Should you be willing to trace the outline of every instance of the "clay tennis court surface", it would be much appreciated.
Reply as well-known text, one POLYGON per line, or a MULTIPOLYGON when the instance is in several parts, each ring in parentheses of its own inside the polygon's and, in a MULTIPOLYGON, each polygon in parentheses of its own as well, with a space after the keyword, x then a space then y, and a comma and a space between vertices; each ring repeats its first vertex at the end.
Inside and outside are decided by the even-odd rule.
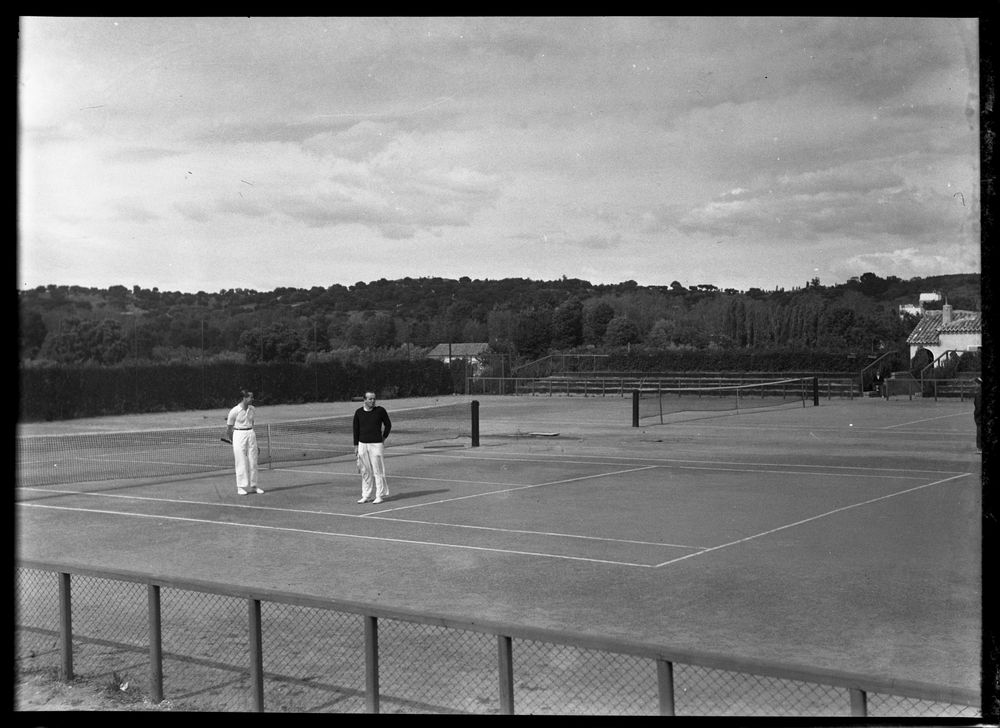
MULTIPOLYGON (((16 489, 17 550, 19 558, 249 586, 442 614, 617 637, 695 650, 976 689, 980 680, 981 607, 980 470, 969 403, 866 399, 821 401, 820 405, 733 413, 679 413, 666 424, 632 427, 628 399, 609 397, 481 397, 480 446, 463 437, 386 448, 390 498, 381 505, 356 504, 361 488, 352 457, 273 465, 260 473, 265 495, 239 497, 231 470, 204 475, 88 482, 16 489)), ((196 412, 24 426, 23 432, 72 432, 204 425, 220 414, 196 412)), ((355 403, 258 408, 258 422, 352 411, 355 403)), ((390 414, 434 400, 383 400, 390 414)))

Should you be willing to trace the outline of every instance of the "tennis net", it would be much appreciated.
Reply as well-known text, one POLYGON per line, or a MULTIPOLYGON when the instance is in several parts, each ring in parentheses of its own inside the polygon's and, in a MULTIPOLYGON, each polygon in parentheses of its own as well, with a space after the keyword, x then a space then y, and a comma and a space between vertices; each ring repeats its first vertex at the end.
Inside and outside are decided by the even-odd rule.
MULTIPOLYGON (((232 447, 219 440, 226 427, 216 426, 60 435, 20 436, 16 438, 17 487, 27 487, 85 482, 210 474, 234 468, 232 447)), ((330 459, 353 454, 353 413, 337 416, 256 424, 255 431, 260 452, 260 467, 269 467, 275 464, 330 459)), ((478 419, 478 409, 466 402, 389 411, 392 427, 389 442, 393 445, 408 445, 470 437, 474 417, 478 419)))
POLYGON ((805 407, 809 402, 818 403, 818 383, 816 378, 806 377, 727 385, 668 387, 657 384, 641 386, 633 392, 633 425, 637 426, 645 420, 647 424, 663 423, 668 415, 684 412, 724 412, 798 405, 805 407))

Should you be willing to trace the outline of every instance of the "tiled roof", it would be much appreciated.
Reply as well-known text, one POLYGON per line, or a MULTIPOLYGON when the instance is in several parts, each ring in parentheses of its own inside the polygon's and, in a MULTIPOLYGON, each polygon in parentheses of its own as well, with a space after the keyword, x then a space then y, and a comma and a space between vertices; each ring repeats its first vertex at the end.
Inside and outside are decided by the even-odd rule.
POLYGON ((940 344, 940 334, 973 334, 982 332, 982 312, 954 310, 952 314, 952 319, 950 323, 942 324, 942 311, 925 311, 918 323, 907 339, 907 344, 940 344))
POLYGON ((479 355, 489 347, 489 343, 479 343, 459 342, 461 343, 440 344, 435 347, 428 353, 427 357, 449 357, 449 348, 451 357, 474 356, 479 355))

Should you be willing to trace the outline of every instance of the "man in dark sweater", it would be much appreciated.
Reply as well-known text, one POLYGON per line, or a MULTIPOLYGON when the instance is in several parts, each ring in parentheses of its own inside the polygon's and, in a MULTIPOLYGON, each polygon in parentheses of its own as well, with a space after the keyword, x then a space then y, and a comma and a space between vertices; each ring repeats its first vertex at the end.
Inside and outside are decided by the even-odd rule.
POLYGON ((387 411, 382 407, 376 405, 375 392, 367 391, 364 397, 364 405, 356 410, 353 420, 353 438, 358 467, 362 477, 362 496, 358 503, 382 503, 389 495, 385 474, 384 457, 384 443, 390 432, 392 426, 387 411))

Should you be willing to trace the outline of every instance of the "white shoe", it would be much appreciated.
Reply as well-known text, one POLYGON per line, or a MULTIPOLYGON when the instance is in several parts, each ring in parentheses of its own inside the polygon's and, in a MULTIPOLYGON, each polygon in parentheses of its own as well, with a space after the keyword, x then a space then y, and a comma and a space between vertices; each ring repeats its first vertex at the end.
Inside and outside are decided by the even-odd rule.
POLYGON ((372 502, 368 499, 364 498, 357 500, 357 503, 365 503, 372 502))
POLYGON ((383 499, 381 498, 377 498, 372 502, 375 504, 379 504, 383 502, 383 499))
POLYGON ((247 490, 246 490, 242 488, 238 488, 237 491, 238 495, 239 495, 243 496, 248 494, 247 490))
POLYGON ((253 490, 258 494, 264 494, 265 491, 262 489, 258 487, 255 487, 253 490))

